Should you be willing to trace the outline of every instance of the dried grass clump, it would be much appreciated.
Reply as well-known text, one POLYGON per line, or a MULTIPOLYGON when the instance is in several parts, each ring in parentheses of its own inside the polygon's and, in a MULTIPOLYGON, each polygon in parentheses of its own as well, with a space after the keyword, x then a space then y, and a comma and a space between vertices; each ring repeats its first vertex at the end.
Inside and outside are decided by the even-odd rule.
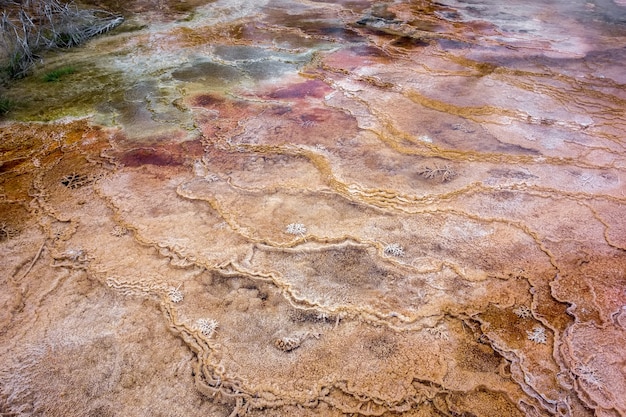
POLYGON ((87 9, 81 9, 71 3, 63 3, 57 0, 26 0, 22 1, 0 0, 0 5, 3 10, 0 16, 0 60, 5 71, 10 78, 19 78, 24 77, 39 58, 42 52, 54 48, 68 48, 78 45, 95 36, 107 32, 122 23, 123 18, 103 10, 87 9))

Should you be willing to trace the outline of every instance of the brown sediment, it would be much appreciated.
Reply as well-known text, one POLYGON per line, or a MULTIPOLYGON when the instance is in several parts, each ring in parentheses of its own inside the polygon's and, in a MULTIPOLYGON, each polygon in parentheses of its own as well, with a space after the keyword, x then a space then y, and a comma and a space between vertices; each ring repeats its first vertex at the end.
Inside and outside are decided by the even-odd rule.
POLYGON ((107 10, 130 15, 147 15, 165 20, 171 20, 183 17, 187 14, 194 11, 198 7, 214 2, 214 0, 190 0, 182 1, 174 0, 160 1, 155 5, 153 2, 145 0, 132 0, 128 1, 112 0, 80 0, 80 4, 98 7, 107 10), (158 13, 153 12, 158 11, 158 13))

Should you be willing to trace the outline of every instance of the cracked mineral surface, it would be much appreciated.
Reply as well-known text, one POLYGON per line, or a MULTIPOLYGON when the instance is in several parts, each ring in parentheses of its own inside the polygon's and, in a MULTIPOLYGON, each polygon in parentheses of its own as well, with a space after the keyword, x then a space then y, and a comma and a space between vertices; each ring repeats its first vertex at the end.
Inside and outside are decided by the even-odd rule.
POLYGON ((0 125, 0 413, 4 416, 494 416, 625 416, 626 412, 626 5, 625 1, 375 1, 244 0, 129 2, 94 0, 88 3, 126 16, 120 27, 79 47, 45 54, 28 77, 14 81, 1 93, 14 104, 0 125), (74 69, 56 82, 43 82, 44 74, 67 65, 74 69))

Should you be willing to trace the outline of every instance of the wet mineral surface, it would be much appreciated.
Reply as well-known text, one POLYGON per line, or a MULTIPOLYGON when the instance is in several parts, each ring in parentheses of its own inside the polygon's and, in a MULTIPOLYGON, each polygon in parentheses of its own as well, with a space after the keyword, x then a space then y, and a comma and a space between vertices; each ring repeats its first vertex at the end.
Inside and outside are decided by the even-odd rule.
POLYGON ((80 47, 47 55, 31 76, 13 83, 6 94, 17 104, 0 126, 0 413, 9 416, 620 416, 626 415, 626 167, 626 3, 622 1, 366 1, 222 1, 90 2, 126 14, 121 27, 80 47), (44 73, 69 65, 75 70, 56 82, 43 82, 44 73))

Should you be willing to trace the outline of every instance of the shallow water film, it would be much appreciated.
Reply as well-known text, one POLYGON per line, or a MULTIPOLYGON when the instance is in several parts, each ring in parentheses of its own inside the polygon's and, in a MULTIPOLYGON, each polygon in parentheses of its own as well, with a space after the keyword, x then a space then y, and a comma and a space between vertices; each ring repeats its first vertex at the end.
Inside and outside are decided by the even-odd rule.
POLYGON ((438 1, 189 0, 131 1, 94 0, 84 4, 124 15, 122 25, 77 47, 43 54, 27 77, 9 82, 0 98, 9 104, 0 125, 0 411, 3 416, 612 416, 626 414, 626 1, 551 1, 442 0, 438 1))

